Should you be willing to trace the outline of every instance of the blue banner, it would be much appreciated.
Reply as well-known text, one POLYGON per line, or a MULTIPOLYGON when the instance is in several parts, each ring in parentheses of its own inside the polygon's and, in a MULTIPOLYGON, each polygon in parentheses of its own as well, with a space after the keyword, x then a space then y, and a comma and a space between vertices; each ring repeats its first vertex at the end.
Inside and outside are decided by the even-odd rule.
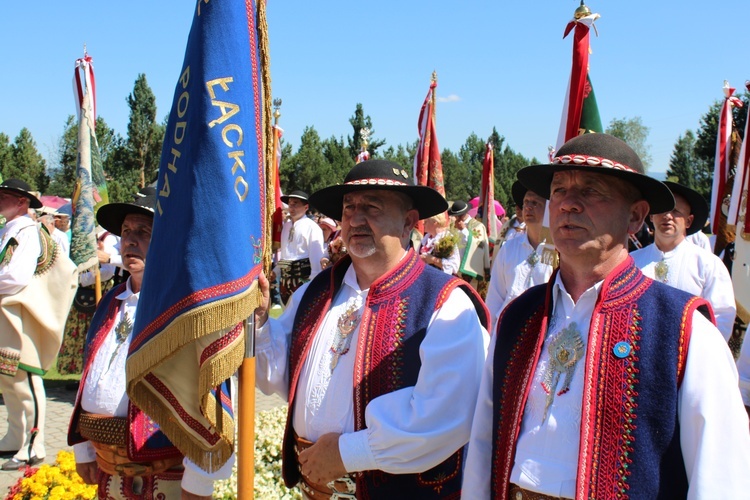
POLYGON ((235 432, 226 386, 222 382, 236 371, 244 356, 244 340, 240 323, 251 314, 260 301, 255 281, 260 272, 266 221, 266 182, 264 165, 261 67, 256 20, 256 1, 242 0, 198 1, 171 109, 160 164, 153 231, 127 366, 129 397, 147 412, 179 449, 200 466, 210 471, 219 467, 229 458, 235 432))

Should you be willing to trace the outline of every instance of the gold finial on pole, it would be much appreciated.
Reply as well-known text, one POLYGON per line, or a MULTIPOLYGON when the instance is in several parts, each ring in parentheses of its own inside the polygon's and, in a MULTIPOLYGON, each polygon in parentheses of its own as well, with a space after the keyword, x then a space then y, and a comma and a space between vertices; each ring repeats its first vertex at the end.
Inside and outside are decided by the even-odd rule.
POLYGON ((365 127, 360 130, 361 140, 361 152, 367 151, 367 149, 369 141, 369 137, 371 133, 370 129, 366 127, 365 127))
POLYGON ((591 10, 584 4, 584 0, 581 0, 580 5, 575 11, 574 16, 575 19, 580 19, 584 17, 588 16, 592 14, 591 10))
POLYGON ((281 104, 282 106, 282 100, 279 98, 277 98, 273 100, 273 104, 274 112, 273 114, 274 118, 274 125, 278 125, 278 121, 281 115, 280 110, 281 104))

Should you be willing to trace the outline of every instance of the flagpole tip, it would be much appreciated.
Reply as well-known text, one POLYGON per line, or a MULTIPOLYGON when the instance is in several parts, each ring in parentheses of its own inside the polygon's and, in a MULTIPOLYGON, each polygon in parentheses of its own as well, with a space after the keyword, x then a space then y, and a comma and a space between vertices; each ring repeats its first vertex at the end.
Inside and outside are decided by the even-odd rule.
POLYGON ((432 73, 431 78, 431 82, 437 82, 437 73, 435 69, 432 73))
POLYGON ((580 19, 584 17, 588 16, 592 14, 591 10, 584 4, 584 0, 581 0, 580 5, 575 11, 574 16, 575 19, 580 19))

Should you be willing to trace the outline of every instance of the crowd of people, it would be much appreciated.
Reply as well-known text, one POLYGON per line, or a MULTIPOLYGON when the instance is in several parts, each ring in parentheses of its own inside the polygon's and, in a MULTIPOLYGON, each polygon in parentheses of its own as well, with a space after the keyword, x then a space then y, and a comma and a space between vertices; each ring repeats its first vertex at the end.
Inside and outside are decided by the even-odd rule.
MULTIPOLYGON (((255 311, 257 387, 288 401, 288 420, 282 445, 284 482, 299 486, 305 498, 507 498, 531 500, 557 498, 742 498, 750 489, 750 347, 733 354, 727 342, 741 334, 729 270, 699 235, 710 212, 703 197, 683 185, 648 178, 636 153, 622 141, 606 134, 585 134, 565 143, 549 163, 522 168, 511 190, 516 212, 503 220, 496 240, 463 200, 450 203, 434 189, 414 184, 402 167, 379 158, 358 163, 340 183, 311 194, 296 190, 281 198, 288 210, 273 271, 258 278, 263 301, 255 311)), ((168 498, 210 498, 213 481, 229 476, 234 459, 210 474, 185 458, 144 411, 130 402, 125 391, 125 365, 153 224, 155 192, 146 190, 131 203, 107 204, 98 210, 101 275, 110 288, 93 314, 73 307, 68 315, 59 367, 82 374, 69 434, 81 478, 99 486, 100 498, 131 498, 146 494, 168 498)), ((0 443, 7 471, 43 461, 44 395, 41 375, 51 360, 31 361, 8 340, 0 348, 0 387, 9 410, 9 430, 0 443)), ((66 227, 54 211, 40 213, 43 230, 26 214, 42 205, 28 187, 10 179, 0 186, 0 213, 8 220, 1 231, 0 294, 13 297, 31 282, 46 234, 63 250, 66 227)), ((79 287, 91 285, 92 276, 81 274, 79 287)))

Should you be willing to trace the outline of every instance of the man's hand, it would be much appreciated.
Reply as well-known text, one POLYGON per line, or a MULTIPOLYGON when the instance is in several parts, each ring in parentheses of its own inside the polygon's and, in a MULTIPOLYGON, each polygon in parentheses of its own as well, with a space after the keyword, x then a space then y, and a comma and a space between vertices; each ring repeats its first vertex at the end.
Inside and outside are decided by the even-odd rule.
POLYGON ((98 474, 99 470, 96 461, 91 462, 76 463, 76 471, 83 481, 87 484, 93 485, 98 484, 98 474))
POLYGON ((256 328, 262 327, 268 319, 268 312, 270 305, 270 284, 264 273, 262 271, 258 278, 258 282, 262 296, 261 305, 255 309, 255 322, 256 328))
POLYGON ((181 495, 181 499, 184 500, 210 500, 212 499, 212 495, 204 496, 191 493, 183 489, 182 490, 181 495))
POLYGON ((97 256, 99 263, 104 264, 106 264, 110 262, 110 254, 101 249, 97 249, 97 256))
POLYGON ((320 437, 320 439, 309 448, 301 452, 299 456, 299 461, 302 475, 312 482, 318 484, 326 484, 343 476, 347 473, 340 455, 338 444, 340 434, 336 433, 329 433, 320 437))

